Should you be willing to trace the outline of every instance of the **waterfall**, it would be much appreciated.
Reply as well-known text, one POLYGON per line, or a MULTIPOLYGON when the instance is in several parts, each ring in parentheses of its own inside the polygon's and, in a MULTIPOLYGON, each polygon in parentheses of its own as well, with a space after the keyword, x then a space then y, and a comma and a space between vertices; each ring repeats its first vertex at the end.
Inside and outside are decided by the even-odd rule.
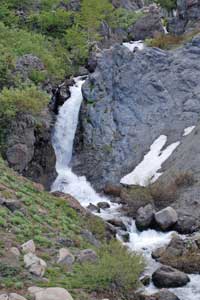
MULTIPOLYGON (((151 274, 158 265, 151 257, 151 251, 170 242, 172 232, 165 233, 152 230, 150 230, 139 232, 136 227, 133 219, 125 217, 120 209, 121 205, 111 202, 108 198, 98 195, 84 176, 78 176, 74 174, 70 167, 70 163, 72 155, 74 139, 78 122, 80 107, 83 99, 81 90, 84 80, 81 76, 74 79, 75 83, 70 89, 71 96, 64 104, 59 111, 52 140, 57 160, 56 168, 58 175, 52 186, 52 191, 59 191, 71 195, 77 199, 83 207, 87 207, 90 203, 95 204, 99 202, 105 201, 110 204, 110 208, 105 210, 101 210, 99 216, 106 220, 117 218, 121 219, 124 223, 130 236, 130 241, 126 244, 130 250, 141 252, 146 258, 148 265, 145 271, 146 273, 151 274)), ((199 275, 190 275, 191 281, 186 287, 171 290, 182 300, 199 300, 200 291, 199 284, 199 275)), ((156 288, 152 284, 145 290, 149 293, 155 292, 156 288)), ((119 231, 117 236, 121 241, 120 234, 125 232, 119 231)), ((132 52, 132 44, 131 49, 128 47, 132 52)))

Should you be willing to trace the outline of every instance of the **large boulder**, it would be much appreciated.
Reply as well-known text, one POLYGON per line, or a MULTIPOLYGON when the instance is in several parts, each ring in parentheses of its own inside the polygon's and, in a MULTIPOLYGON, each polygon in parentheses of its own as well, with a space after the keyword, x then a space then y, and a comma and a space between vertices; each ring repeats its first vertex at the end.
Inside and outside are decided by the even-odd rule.
POLYGON ((152 224, 154 219, 154 214, 155 212, 153 206, 150 204, 149 204, 145 206, 138 209, 140 210, 137 211, 136 220, 136 226, 140 231, 148 229, 152 224))
POLYGON ((141 295, 139 298, 139 300, 180 300, 177 296, 170 291, 166 289, 163 289, 158 292, 154 294, 149 296, 147 295, 141 295))
POLYGON ((156 213, 155 214, 154 216, 156 224, 157 224, 160 229, 165 231, 166 230, 170 229, 176 223, 178 219, 178 216, 175 210, 171 207, 168 207, 156 213))
POLYGON ((187 284, 190 280, 188 276, 186 274, 171 267, 166 266, 162 266, 156 270, 152 275, 152 280, 156 287, 163 288, 170 288, 181 287, 187 284))
POLYGON ((129 29, 129 36, 131 40, 144 40, 147 38, 151 38, 155 37, 158 33, 163 33, 164 35, 164 31, 160 16, 159 17, 159 13, 150 13, 138 19, 129 29))
POLYGON ((52 114, 47 110, 45 110, 38 119, 37 121, 32 115, 24 113, 19 114, 15 120, 11 124, 8 133, 6 141, 6 158, 9 164, 9 166, 20 173, 36 182, 42 183, 45 187, 49 189, 52 183, 56 176, 55 166, 56 160, 54 151, 52 146, 51 137, 51 133, 54 120, 52 114))
POLYGON ((182 134, 185 128, 197 124, 200 107, 199 100, 200 88, 198 82, 200 71, 200 46, 194 41, 174 51, 164 51, 159 49, 146 47, 141 51, 133 53, 123 46, 117 45, 108 50, 103 51, 98 59, 95 71, 89 75, 82 89, 84 98, 80 115, 80 129, 77 133, 80 143, 76 145, 72 165, 76 173, 83 175, 87 174, 87 178, 98 188, 104 187, 106 182, 117 184, 123 176, 132 171, 143 158, 156 138, 164 133, 168 138, 168 143, 176 142, 182 138, 182 134), (188 104, 189 99, 196 103, 194 109, 188 104), (166 77, 169 80, 161 80, 166 77))
POLYGON ((57 287, 46 288, 42 288, 33 287, 29 288, 29 292, 33 297, 34 295, 34 300, 69 300, 73 300, 72 296, 69 293, 66 289, 57 287))
POLYGON ((36 254, 30 253, 28 253, 24 255, 24 262, 25 266, 29 271, 30 273, 35 275, 39 277, 42 277, 44 274, 46 270, 47 265, 45 261, 35 255, 36 254))
POLYGON ((199 273, 200 265, 200 235, 196 233, 196 235, 182 239, 182 238, 178 236, 174 236, 168 246, 153 252, 152 255, 156 260, 163 264, 173 267, 182 271, 190 274, 199 273))

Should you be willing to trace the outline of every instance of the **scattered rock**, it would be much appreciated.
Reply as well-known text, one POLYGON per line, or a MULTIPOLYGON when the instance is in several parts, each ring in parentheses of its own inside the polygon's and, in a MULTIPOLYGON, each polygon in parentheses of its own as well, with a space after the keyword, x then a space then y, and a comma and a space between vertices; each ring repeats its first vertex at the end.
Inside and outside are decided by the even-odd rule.
POLYGON ((173 268, 168 266, 162 266, 156 270, 153 274, 152 277, 153 282, 157 288, 170 288, 181 287, 187 284, 190 280, 188 276, 184 273, 173 268))
POLYGON ((123 208, 129 217, 136 218, 137 212, 139 208, 153 203, 153 200, 151 195, 147 189, 143 187, 123 187, 120 194, 120 197, 123 204, 123 208))
POLYGON ((74 263, 75 259, 75 258, 71 252, 67 249, 65 248, 61 248, 59 251, 59 257, 57 263, 64 265, 70 266, 74 263))
POLYGON ((125 231, 127 230, 126 226, 123 222, 122 220, 118 219, 112 219, 107 221, 109 222, 109 223, 116 227, 118 227, 125 231))
POLYGON ((81 250, 79 254, 77 256, 77 261, 81 263, 90 262, 95 263, 97 261, 98 257, 95 251, 91 249, 84 249, 86 250, 81 250))
POLYGON ((95 236, 88 230, 83 230, 81 234, 86 241, 98 248, 98 246, 99 248, 101 244, 99 240, 97 240, 95 236))
POLYGON ((21 257, 20 256, 20 251, 17 249, 19 248, 13 247, 10 248, 10 253, 11 253, 17 258, 21 257))
POLYGON ((0 300, 26 300, 24 297, 18 294, 14 293, 9 293, 11 294, 4 294, 0 295, 0 300))
POLYGON ((91 212, 96 213, 100 213, 100 208, 95 205, 91 203, 87 206, 87 210, 88 208, 91 212))
POLYGON ((156 222, 160 229, 164 231, 169 229, 178 221, 178 217, 176 212, 172 207, 168 207, 164 209, 156 213, 155 213, 154 217, 156 222))
POLYGON ((156 260, 163 264, 168 265, 175 268, 179 270, 190 274, 199 273, 200 265, 200 249, 198 245, 199 235, 197 234, 191 237, 186 237, 183 239, 179 236, 174 236, 168 246, 164 248, 159 252, 155 254, 154 252, 152 255, 156 260))
POLYGON ((66 289, 57 287, 47 288, 42 288, 44 289, 34 287, 34 288, 29 289, 29 292, 36 298, 33 300, 73 300, 72 296, 69 293, 66 289))
POLYGON ((180 300, 177 296, 168 290, 167 289, 163 289, 158 292, 154 294, 150 295, 146 296, 148 295, 140 295, 139 300, 180 300))
POLYGON ((46 270, 47 265, 45 261, 38 257, 34 254, 33 253, 29 253, 25 255, 24 258, 25 267, 29 269, 29 272, 37 276, 42 277, 44 274, 46 270))
POLYGON ((120 236, 125 243, 128 243, 130 240, 130 234, 128 233, 123 233, 125 234, 120 234, 120 236))
POLYGON ((174 228, 178 233, 183 234, 189 234, 194 232, 198 230, 199 229, 199 225, 195 218, 192 216, 180 216, 174 228))
POLYGON ((165 249, 164 247, 159 247, 161 248, 158 248, 154 250, 153 250, 152 254, 152 258, 155 259, 156 259, 160 258, 163 253, 164 253, 165 249))
POLYGON ((141 283, 145 286, 148 286, 150 283, 151 279, 149 275, 146 275, 141 278, 140 279, 141 283))
POLYGON ((149 204, 144 207, 139 208, 136 215, 136 225, 137 227, 140 231, 148 229, 152 224, 154 219, 154 215, 155 211, 152 205, 150 204, 149 204))
POLYGON ((21 245, 22 252, 25 254, 31 253, 35 253, 36 249, 35 244, 33 240, 30 240, 25 243, 21 245))
POLYGON ((22 204, 19 200, 13 199, 5 199, 3 203, 3 205, 7 207, 11 212, 13 212, 17 210, 20 210, 22 208, 22 204))
POLYGON ((11 293, 10 295, 9 293, 9 300, 26 300, 24 297, 15 293, 11 293))
POLYGON ((74 241, 68 238, 58 238, 57 243, 58 243, 66 247, 73 247, 75 243, 74 242, 74 241))
POLYGON ((98 208, 103 209, 105 209, 110 208, 110 204, 106 202, 100 202, 97 204, 98 208))

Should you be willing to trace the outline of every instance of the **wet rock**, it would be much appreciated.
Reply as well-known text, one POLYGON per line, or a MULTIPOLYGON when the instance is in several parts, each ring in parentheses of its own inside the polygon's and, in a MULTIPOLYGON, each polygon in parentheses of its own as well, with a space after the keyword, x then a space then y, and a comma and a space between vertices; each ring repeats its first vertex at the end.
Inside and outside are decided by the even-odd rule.
POLYGON ((152 205, 150 204, 149 204, 144 207, 139 208, 136 215, 136 225, 137 227, 140 231, 148 229, 152 224, 154 219, 154 215, 155 211, 152 205))
POLYGON ((38 288, 34 287, 34 288, 29 289, 30 294, 34 296, 34 300, 51 300, 49 299, 58 300, 73 300, 72 296, 69 293, 66 289, 57 287, 45 288, 38 288))
POLYGON ((178 216, 175 210, 171 207, 168 207, 154 214, 155 221, 159 228, 164 231, 170 229, 178 220, 178 216))
POLYGON ((125 243, 128 243, 130 240, 130 234, 128 233, 123 233, 125 234, 120 234, 120 236, 125 243))
POLYGON ((147 38, 152 38, 156 36, 156 34, 160 33, 164 33, 164 31, 163 26, 160 17, 161 16, 157 13, 150 13, 140 18, 129 28, 129 36, 131 40, 144 40, 147 38))
POLYGON ((161 263, 173 267, 182 271, 190 274, 193 273, 199 273, 200 263, 200 250, 198 246, 198 235, 193 235, 195 236, 184 238, 184 239, 179 236, 174 236, 168 246, 163 249, 155 258, 161 263))
POLYGON ((88 208, 91 212, 96 213, 100 213, 100 208, 95 205, 91 203, 87 206, 87 210, 88 208))
POLYGON ((57 263, 60 264, 70 266, 74 263, 75 259, 75 258, 71 252, 67 249, 65 248, 61 248, 59 251, 59 257, 57 263))
POLYGON ((31 253, 35 253, 36 249, 35 244, 33 240, 30 240, 25 243, 21 245, 22 252, 25 254, 31 253))
POLYGON ((141 283, 145 286, 148 286, 149 285, 151 280, 150 276, 146 275, 141 278, 140 279, 141 283))
POLYGON ((25 267, 29 270, 29 272, 39 277, 42 277, 44 274, 46 270, 47 265, 45 261, 38 257, 34 254, 33 253, 29 253, 25 255, 24 258, 25 267))
POLYGON ((174 228, 178 233, 183 234, 189 234, 194 232, 198 230, 199 226, 197 221, 195 220, 193 216, 180 216, 174 228))
POLYGON ((126 226, 123 222, 122 220, 118 219, 112 219, 107 221, 112 225, 116 227, 118 227, 123 230, 126 231, 127 230, 126 226))
POLYGON ((157 293, 153 294, 149 296, 145 295, 141 295, 141 296, 139 300, 180 300, 177 296, 168 290, 167 289, 163 289, 161 290, 157 293))
POLYGON ((104 188, 104 193, 112 196, 119 197, 120 197, 121 192, 122 188, 121 186, 114 185, 110 184, 106 184, 106 186, 104 188))
POLYGON ((186 274, 171 267, 166 266, 162 266, 153 273, 152 277, 153 283, 154 283, 156 287, 162 288, 166 288, 181 287, 187 284, 190 280, 188 276, 186 274))
POLYGON ((157 259, 161 257, 165 250, 165 247, 161 247, 159 248, 158 248, 154 250, 153 250, 152 254, 152 258, 155 259, 157 259))
POLYGON ((100 202, 97 204, 98 208, 103 209, 105 209, 110 208, 110 204, 107 202, 100 202))
POLYGON ((86 250, 81 250, 79 254, 77 256, 77 261, 81 263, 90 262, 95 263, 97 261, 98 257, 95 251, 91 249, 84 249, 86 250))
POLYGON ((121 201, 124 205, 123 204, 123 208, 129 217, 136 218, 137 212, 139 208, 153 203, 153 200, 151 195, 147 189, 142 187, 131 187, 127 188, 123 187, 120 194, 121 201))

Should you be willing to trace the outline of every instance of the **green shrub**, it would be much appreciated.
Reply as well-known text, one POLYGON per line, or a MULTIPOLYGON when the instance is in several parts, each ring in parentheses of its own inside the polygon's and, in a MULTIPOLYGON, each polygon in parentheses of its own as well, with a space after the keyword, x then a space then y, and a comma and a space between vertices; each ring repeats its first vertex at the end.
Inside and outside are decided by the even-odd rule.
POLYGON ((62 37, 65 33, 66 29, 72 25, 72 12, 66 11, 62 9, 56 9, 58 10, 48 11, 42 11, 39 15, 38 13, 36 14, 30 15, 29 20, 28 18, 29 27, 33 29, 37 28, 36 29, 43 34, 49 35, 56 38, 62 37))
POLYGON ((2 23, 0 21, 0 49, 7 49, 8 53, 10 53, 12 57, 12 60, 16 60, 16 58, 26 54, 32 54, 40 58, 44 64, 48 72, 48 76, 53 79, 60 79, 64 77, 66 70, 65 66, 67 62, 67 51, 61 45, 57 39, 52 42, 48 41, 43 35, 30 32, 20 29, 12 29, 7 27, 2 23))
POLYGON ((144 15, 142 12, 140 12, 130 11, 123 8, 119 8, 114 11, 113 15, 112 19, 113 17, 112 24, 111 22, 112 27, 118 27, 123 29, 126 30, 132 25, 140 18, 144 15))
POLYGON ((90 290, 101 291, 108 291, 117 292, 121 292, 125 297, 126 292, 128 292, 137 288, 139 283, 138 279, 144 267, 144 263, 142 257, 134 253, 130 253, 119 241, 113 240, 108 244, 103 246, 98 250, 98 254, 99 258, 98 262, 94 264, 90 263, 86 263, 81 265, 77 265, 75 269, 75 276, 73 279, 73 285, 78 288, 81 282, 81 285, 90 290))
POLYGON ((12 26, 17 26, 15 25, 19 23, 19 17, 15 14, 14 10, 9 9, 9 8, 8 4, 4 3, 0 3, 0 21, 4 22, 5 25, 12 26))
POLYGON ((155 1, 159 4, 160 4, 161 7, 167 9, 169 11, 171 11, 176 8, 177 4, 176 5, 177 1, 175 0, 159 0, 155 1))
POLYGON ((39 90, 34 86, 24 86, 21 88, 12 88, 10 89, 4 88, 1 94, 0 95, 0 119, 4 119, 8 120, 14 118, 18 112, 26 112, 31 113, 35 115, 39 113, 47 104, 49 100, 49 98, 47 94, 39 90))

